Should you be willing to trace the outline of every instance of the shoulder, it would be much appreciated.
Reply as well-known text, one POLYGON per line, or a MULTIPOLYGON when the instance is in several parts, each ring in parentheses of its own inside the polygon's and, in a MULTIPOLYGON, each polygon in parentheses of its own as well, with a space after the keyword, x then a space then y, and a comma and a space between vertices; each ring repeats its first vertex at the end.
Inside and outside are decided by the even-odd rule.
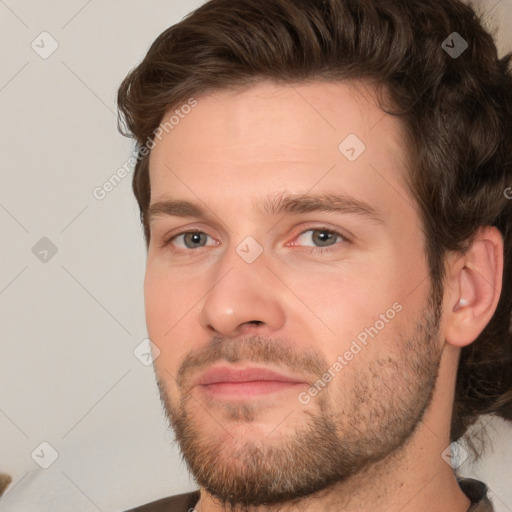
POLYGON ((188 512, 191 508, 192 510, 199 499, 200 495, 199 489, 195 491, 181 494, 161 499, 138 507, 125 512, 188 512))
POLYGON ((460 487, 469 499, 472 504, 468 512, 493 512, 494 510, 492 504, 487 495, 488 489, 485 483, 475 479, 458 477, 457 480, 460 487))
MULTIPOLYGON (((199 490, 161 499, 139 507, 125 511, 128 512, 191 512, 198 501, 200 496, 199 490)), ((487 488, 486 484, 476 479, 459 477, 457 480, 460 487, 470 500, 472 504, 470 512, 493 512, 494 509, 487 496, 487 488)))

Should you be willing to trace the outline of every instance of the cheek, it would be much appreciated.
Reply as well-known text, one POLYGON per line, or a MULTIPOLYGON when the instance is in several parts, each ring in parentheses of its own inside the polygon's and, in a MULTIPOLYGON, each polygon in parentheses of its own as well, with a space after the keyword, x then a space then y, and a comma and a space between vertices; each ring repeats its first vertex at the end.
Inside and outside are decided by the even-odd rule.
POLYGON ((146 318, 149 328, 153 328, 158 335, 163 335, 161 331, 165 327, 164 334, 182 318, 186 315, 201 296, 201 280, 197 278, 191 278, 189 270, 174 270, 154 258, 153 262, 148 258, 144 282, 144 291, 146 318))
POLYGON ((375 322, 381 314, 386 312, 400 296, 402 287, 395 275, 396 270, 391 268, 385 261, 392 262, 390 256, 384 257, 381 251, 378 259, 367 256, 331 264, 330 267, 294 269, 284 279, 300 299, 304 306, 300 305, 299 309, 316 324, 322 333, 324 328, 327 335, 339 344, 375 322))
POLYGON ((156 343, 165 333, 164 329, 167 324, 167 330, 169 327, 169 314, 170 288, 166 286, 165 279, 159 279, 157 275, 148 266, 146 270, 144 285, 144 295, 146 322, 149 334, 151 339, 156 343))
POLYGON ((364 325, 376 306, 376 297, 365 293, 365 289, 360 283, 346 276, 334 275, 329 278, 323 275, 317 277, 313 283, 309 280, 304 282, 302 298, 305 305, 321 319, 330 334, 329 338, 335 341, 336 348, 342 348, 344 340, 351 336, 364 325))
POLYGON ((187 287, 180 286, 169 273, 158 272, 148 265, 145 276, 144 285, 144 294, 146 325, 150 339, 158 346, 161 351, 165 351, 179 336, 180 329, 186 322, 193 302, 187 287))
MULTIPOLYGON (((421 311, 428 292, 428 283, 420 267, 422 262, 417 265, 407 264, 408 255, 400 254, 399 250, 378 251, 361 259, 357 258, 334 265, 329 269, 325 265, 320 272, 309 269, 289 273, 285 280, 296 293, 302 303, 293 309, 297 312, 302 311, 302 323, 306 319, 317 340, 317 345, 323 352, 330 364, 347 351, 359 354, 358 343, 364 353, 353 357, 362 361, 383 351, 392 350, 398 341, 399 335, 410 327, 410 319, 416 318, 421 311), (367 348, 370 344, 374 347, 371 350, 367 348)), ((352 354, 347 354, 348 358, 352 358, 352 354)))

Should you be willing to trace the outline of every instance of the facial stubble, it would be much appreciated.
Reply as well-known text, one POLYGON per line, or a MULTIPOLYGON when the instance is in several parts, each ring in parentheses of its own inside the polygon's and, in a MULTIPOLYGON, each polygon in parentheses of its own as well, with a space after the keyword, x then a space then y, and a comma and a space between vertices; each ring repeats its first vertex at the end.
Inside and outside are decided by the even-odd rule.
MULTIPOLYGON (((407 335, 400 335, 397 353, 370 361, 366 367, 357 367, 357 379, 351 379, 351 387, 347 388, 342 372, 329 383, 334 389, 327 387, 311 400, 310 407, 296 407, 291 414, 303 414, 305 418, 291 433, 280 434, 277 425, 272 435, 251 435, 247 440, 231 435, 211 413, 210 403, 202 403, 190 392, 182 395, 177 404, 172 404, 162 375, 156 375, 163 406, 186 464, 197 483, 215 497, 227 509, 264 505, 275 505, 312 495, 344 481, 376 462, 383 460, 402 448, 411 437, 431 402, 440 364, 439 333, 440 305, 431 298, 421 318, 407 335), (204 424, 211 424, 214 430, 208 431, 204 424), (335 399, 342 398, 340 406, 335 399)), ((186 375, 196 366, 207 361, 261 361, 297 369, 303 365, 310 371, 314 368, 318 379, 329 366, 320 353, 315 352, 299 355, 269 339, 257 336, 238 340, 216 338, 196 359, 191 353, 180 368, 180 377, 186 375)), ((244 402, 223 405, 223 421, 249 425, 257 418, 260 405, 244 402)), ((288 412, 283 411, 283 420, 288 412)))

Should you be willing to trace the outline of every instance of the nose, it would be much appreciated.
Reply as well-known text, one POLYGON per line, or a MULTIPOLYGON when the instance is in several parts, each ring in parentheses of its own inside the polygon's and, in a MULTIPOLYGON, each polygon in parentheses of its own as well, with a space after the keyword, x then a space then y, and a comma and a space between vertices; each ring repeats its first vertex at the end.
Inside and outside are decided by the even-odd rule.
POLYGON ((285 314, 278 286, 279 282, 267 267, 265 255, 261 255, 254 263, 247 263, 233 250, 229 255, 225 255, 223 260, 217 268, 210 292, 207 294, 201 310, 200 321, 202 326, 212 335, 230 337, 254 334, 267 335, 282 328, 285 322, 285 314))

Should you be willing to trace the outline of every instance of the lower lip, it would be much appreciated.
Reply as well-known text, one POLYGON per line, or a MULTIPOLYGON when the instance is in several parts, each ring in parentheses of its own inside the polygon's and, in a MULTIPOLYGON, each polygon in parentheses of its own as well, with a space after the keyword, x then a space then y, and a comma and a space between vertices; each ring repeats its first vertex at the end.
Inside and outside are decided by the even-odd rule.
POLYGON ((246 382, 222 382, 198 386, 210 395, 221 398, 247 398, 274 393, 293 390, 303 387, 306 383, 276 381, 250 381, 246 382))

